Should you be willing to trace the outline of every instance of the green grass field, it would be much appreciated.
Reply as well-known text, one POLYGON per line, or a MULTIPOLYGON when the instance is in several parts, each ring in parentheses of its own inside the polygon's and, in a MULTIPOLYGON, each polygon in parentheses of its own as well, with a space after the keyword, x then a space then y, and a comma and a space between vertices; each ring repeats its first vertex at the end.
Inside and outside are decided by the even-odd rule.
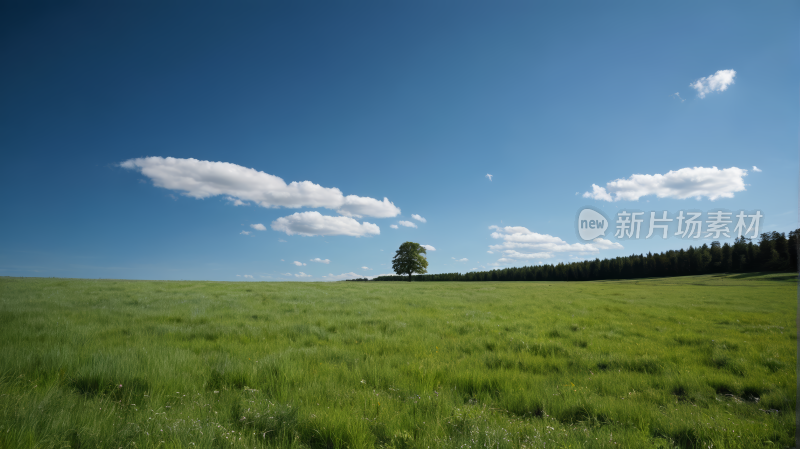
POLYGON ((622 447, 775 448, 795 445, 797 275, 705 276, 631 281, 492 283, 248 283, 0 278, 0 447, 54 448, 341 447, 431 448, 436 447, 622 447))

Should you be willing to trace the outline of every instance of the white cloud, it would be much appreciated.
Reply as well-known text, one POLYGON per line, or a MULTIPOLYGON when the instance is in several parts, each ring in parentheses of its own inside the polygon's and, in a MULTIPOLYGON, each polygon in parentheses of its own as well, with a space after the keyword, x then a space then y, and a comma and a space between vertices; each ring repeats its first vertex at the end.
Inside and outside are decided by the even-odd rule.
POLYGON ((228 196, 226 199, 231 202, 232 202, 233 206, 248 206, 251 204, 242 201, 236 198, 235 198, 228 196))
POLYGON ((362 266, 361 269, 366 270, 367 270, 371 271, 372 269, 365 266, 362 266))
POLYGON ((251 224, 250 227, 256 230, 261 231, 266 231, 267 229, 263 224, 259 223, 257 224, 251 224))
POLYGON ((292 273, 281 273, 282 276, 292 276, 292 273))
POLYGON ((286 243, 288 241, 281 239, 277 240, 282 243, 286 243))
POLYGON ((302 262, 296 261, 292 262, 294 265, 299 266, 306 266, 307 264, 302 262))
POLYGON ((697 96, 702 99, 709 93, 714 92, 720 92, 724 91, 732 84, 734 84, 734 78, 737 72, 733 70, 718 70, 715 74, 705 77, 699 79, 689 86, 693 88, 698 92, 697 96))
POLYGON ((677 92, 671 95, 675 97, 678 99, 682 102, 686 101, 682 98, 681 97, 679 93, 677 92))
POLYGON ((318 212, 314 211, 307 211, 309 212, 295 213, 286 217, 282 217, 272 222, 271 226, 273 230, 285 232, 288 235, 292 235, 297 234, 305 236, 326 235, 341 235, 354 236, 358 237, 368 235, 376 235, 380 234, 380 229, 377 225, 366 222, 360 223, 354 219, 349 217, 344 217, 324 216, 318 212))
POLYGON ((493 175, 489 174, 484 175, 491 181, 492 181, 493 175))
POLYGON ((498 261, 507 261, 515 259, 544 258, 552 257, 552 253, 569 251, 583 253, 596 253, 603 249, 622 249, 623 245, 602 238, 598 238, 587 244, 579 243, 570 244, 557 237, 545 234, 539 234, 531 231, 524 227, 509 227, 489 226, 496 232, 491 233, 492 238, 503 240, 502 244, 489 246, 491 250, 503 251, 503 258, 498 261), (519 252, 520 249, 531 250, 535 252, 519 252))
POLYGON ((310 274, 306 274, 303 272, 298 272, 300 273, 293 275, 296 277, 300 278, 304 278, 311 277, 311 275, 310 274))
POLYGON ((394 229, 398 229, 398 226, 396 224, 392 224, 391 223, 390 228, 394 229))
POLYGON ((406 227, 417 228, 417 226, 415 223, 408 221, 399 221, 398 224, 406 227))
POLYGON ((763 171, 755 166, 753 166, 753 171, 756 172, 761 172, 763 171))
POLYGON ((331 260, 327 259, 314 258, 309 261, 316 262, 325 264, 329 264, 331 260))
POLYGON ((382 202, 374 198, 364 197, 360 197, 353 195, 348 195, 344 200, 344 204, 336 211, 342 215, 360 218, 365 215, 380 218, 384 218, 393 217, 401 213, 399 209, 385 197, 382 202))
POLYGON ((428 245, 422 244, 424 245, 420 245, 428 251, 436 251, 435 247, 431 246, 433 245, 428 245))
POLYGON ((490 250, 488 250, 487 253, 490 254, 494 254, 494 252, 490 250))
POLYGON ((548 252, 526 253, 521 253, 515 250, 507 250, 503 252, 505 258, 518 259, 522 259, 545 258, 549 258, 553 257, 553 254, 548 252))
POLYGON ((240 233, 242 235, 249 235, 252 233, 249 231, 242 230, 240 233))
POLYGON ((719 198, 733 198, 735 192, 744 191, 745 187, 743 177, 747 175, 747 170, 733 167, 720 170, 716 167, 707 168, 703 167, 692 167, 669 172, 665 174, 647 175, 636 174, 626 179, 618 179, 607 183, 605 188, 592 184, 593 192, 584 192, 583 197, 606 201, 617 201, 624 200, 635 201, 643 196, 655 195, 659 198, 672 198, 681 199, 706 197, 713 201, 719 198))
POLYGON ((467 258, 457 259, 456 259, 453 257, 450 258, 454 260, 457 262, 467 262, 468 260, 467 258))
POLYGON ((243 275, 244 278, 248 278, 252 279, 254 277, 251 275, 243 275))
POLYGON ((421 222, 426 223, 427 221, 425 218, 417 214, 412 214, 411 217, 416 220, 421 222))
POLYGON ((611 196, 606 190, 606 189, 595 184, 592 185, 593 192, 585 192, 583 195, 584 198, 592 198, 596 200, 613 201, 611 196))
MULTIPOLYGON (((338 275, 331 274, 324 276, 323 277, 327 280, 340 280, 347 279, 364 278, 368 276, 363 276, 353 272, 347 272, 349 273, 345 273, 338 275)), ((367 278, 371 278, 373 277, 369 277, 367 278)))
POLYGON ((603 249, 623 249, 623 246, 617 242, 613 242, 609 240, 599 237, 594 239, 592 245, 597 248, 602 250, 603 249))
POLYGON ((171 190, 181 191, 183 195, 199 199, 222 195, 236 204, 235 200, 250 201, 267 208, 282 207, 294 208, 307 207, 322 207, 334 210, 343 215, 350 216, 369 216, 381 218, 395 217, 402 212, 385 197, 382 201, 372 198, 353 195, 344 196, 338 188, 326 188, 308 181, 285 183, 282 178, 249 168, 230 163, 205 161, 167 157, 148 157, 125 160, 120 167, 139 171, 152 180, 155 186, 171 190))

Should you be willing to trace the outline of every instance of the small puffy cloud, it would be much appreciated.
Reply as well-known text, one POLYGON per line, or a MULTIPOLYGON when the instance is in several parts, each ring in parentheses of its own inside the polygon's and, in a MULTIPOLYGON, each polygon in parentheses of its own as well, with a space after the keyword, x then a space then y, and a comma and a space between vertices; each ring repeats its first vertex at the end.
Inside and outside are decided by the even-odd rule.
POLYGON ((353 195, 344 196, 338 188, 326 188, 308 181, 286 183, 282 178, 257 170, 226 162, 203 161, 191 158, 187 159, 167 157, 146 157, 126 160, 119 165, 127 169, 136 170, 152 180, 154 186, 180 192, 184 195, 198 199, 223 195, 235 205, 245 205, 247 200, 267 208, 283 207, 292 208, 308 207, 312 208, 323 207, 347 216, 368 216, 380 218, 394 217, 400 214, 400 210, 385 197, 382 201, 372 198, 353 195))
POLYGON ((261 231, 266 231, 267 229, 263 224, 259 223, 257 224, 251 224, 250 227, 256 230, 261 231))
POLYGON ((583 195, 584 198, 591 198, 596 200, 609 201, 613 201, 612 197, 606 190, 606 189, 595 184, 592 184, 593 192, 585 192, 583 195))
POLYGON ((589 243, 578 243, 570 244, 557 237, 533 232, 524 227, 508 227, 490 226, 492 238, 502 240, 502 244, 489 246, 491 250, 502 251, 504 260, 539 258, 552 258, 552 253, 561 252, 596 253, 604 249, 624 249, 621 244, 604 239, 598 238, 589 243))
POLYGON ((428 251, 436 251, 435 247, 431 246, 433 245, 428 245, 422 244, 424 245, 420 245, 428 251))
POLYGON ((383 201, 367 197, 360 197, 353 195, 348 195, 344 200, 344 204, 337 210, 338 214, 359 218, 365 215, 380 218, 394 217, 400 213, 400 209, 395 206, 388 199, 384 197, 383 201))
POLYGON ((457 259, 456 259, 453 257, 450 258, 454 260, 457 262, 467 262, 468 260, 467 258, 457 259))
POLYGON ((340 216, 324 216, 318 212, 314 211, 296 213, 286 217, 282 217, 272 222, 271 226, 273 230, 285 232, 288 235, 292 235, 297 234, 305 236, 328 235, 342 235, 359 237, 369 235, 376 235, 380 234, 380 229, 377 225, 366 222, 360 223, 353 218, 340 216))
POLYGON ((681 95, 677 92, 673 94, 672 95, 672 96, 678 99, 682 102, 686 101, 680 96, 681 95))
POLYGON ((327 264, 331 263, 329 259, 325 259, 315 258, 310 260, 311 262, 315 262, 320 263, 327 264))
POLYGON ((292 262, 294 265, 299 266, 306 266, 307 264, 302 262, 296 261, 292 262))
POLYGON ((286 240, 280 239, 279 238, 278 242, 284 243, 288 242, 286 240))
POLYGON ((282 276, 291 276, 294 274, 290 273, 281 273, 282 276))
POLYGON ((251 275, 243 275, 244 278, 248 278, 253 279, 253 276, 251 275))
POLYGON ((304 272, 300 272, 296 274, 293 276, 300 278, 304 278, 311 277, 311 275, 309 274, 305 274, 304 272))
POLYGON ((689 86, 693 88, 698 92, 697 96, 702 99, 705 98, 706 94, 713 92, 720 92, 724 91, 732 84, 734 84, 734 78, 737 72, 733 70, 718 70, 715 74, 705 77, 699 79, 689 86))
POLYGON ((494 252, 490 250, 488 250, 487 253, 490 254, 494 254, 494 252))
POLYGON ((372 270, 372 269, 365 266, 362 266, 361 269, 364 270, 372 270))
POLYGON ((744 191, 745 187, 743 179, 747 174, 747 170, 734 167, 724 169, 699 167, 692 167, 669 172, 665 174, 647 175, 636 174, 626 179, 618 179, 607 183, 605 188, 592 184, 593 191, 584 193, 582 197, 605 201, 618 201, 622 200, 635 201, 644 196, 655 195, 659 198, 670 198, 681 199, 706 197, 713 201, 719 198, 733 198, 735 192, 744 191))
POLYGON ((228 196, 226 199, 234 205, 232 206, 248 206, 251 204, 242 201, 239 199, 228 196))
POLYGON ((242 230, 240 233, 242 235, 249 235, 252 233, 249 231, 242 230))
POLYGON ((396 224, 392 224, 391 223, 390 228, 394 229, 398 229, 398 226, 396 224))
POLYGON ((425 223, 428 221, 423 217, 417 214, 412 214, 411 217, 415 220, 425 223))
POLYGON ((398 224, 405 227, 417 228, 417 226, 415 223, 408 221, 399 221, 398 224))
POLYGON ((761 172, 763 171, 755 166, 753 166, 753 171, 756 172, 761 172))
POLYGON ((489 174, 486 174, 485 177, 486 177, 491 181, 492 181, 493 175, 489 174))

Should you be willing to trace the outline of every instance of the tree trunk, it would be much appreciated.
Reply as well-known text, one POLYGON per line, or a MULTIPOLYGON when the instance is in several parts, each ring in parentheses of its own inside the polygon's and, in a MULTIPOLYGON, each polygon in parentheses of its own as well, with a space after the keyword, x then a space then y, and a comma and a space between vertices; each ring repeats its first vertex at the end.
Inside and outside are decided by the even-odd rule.
POLYGON ((412 282, 411 276, 413 275, 411 274, 413 273, 409 272, 409 282, 412 282))

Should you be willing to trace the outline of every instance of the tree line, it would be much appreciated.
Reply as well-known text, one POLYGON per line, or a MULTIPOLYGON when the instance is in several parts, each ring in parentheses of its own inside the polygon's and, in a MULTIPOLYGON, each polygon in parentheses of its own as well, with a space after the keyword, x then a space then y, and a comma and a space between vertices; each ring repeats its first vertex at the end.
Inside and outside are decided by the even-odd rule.
MULTIPOLYGON (((708 245, 658 253, 649 253, 609 259, 576 262, 507 268, 488 271, 460 273, 426 274, 414 276, 414 281, 580 281, 682 276, 732 272, 780 271, 798 272, 798 241, 800 229, 790 232, 788 237, 783 233, 773 232, 760 234, 758 244, 748 238, 740 237, 732 244, 715 241, 708 245)), ((378 276, 373 281, 408 281, 405 276, 378 276)))

